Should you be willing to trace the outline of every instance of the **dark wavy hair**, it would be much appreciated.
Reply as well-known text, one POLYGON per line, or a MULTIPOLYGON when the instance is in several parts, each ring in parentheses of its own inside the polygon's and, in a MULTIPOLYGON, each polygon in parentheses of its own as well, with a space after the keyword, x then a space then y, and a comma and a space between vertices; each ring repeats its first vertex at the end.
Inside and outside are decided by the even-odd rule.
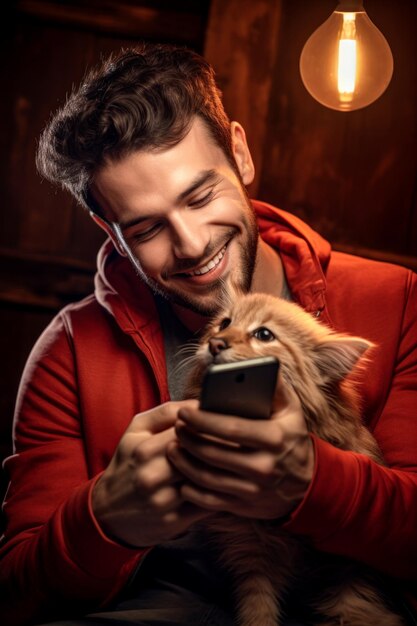
POLYGON ((118 160, 140 149, 161 150, 174 146, 186 135, 195 116, 199 116, 204 122, 216 144, 222 149, 232 166, 236 169, 231 143, 230 122, 224 110, 220 92, 216 85, 213 69, 203 57, 184 47, 146 43, 111 55, 98 67, 89 72, 82 83, 68 98, 64 106, 55 113, 40 137, 36 161, 39 172, 48 180, 60 184, 71 192, 78 202, 88 209, 99 212, 89 193, 92 176, 109 160, 118 160))

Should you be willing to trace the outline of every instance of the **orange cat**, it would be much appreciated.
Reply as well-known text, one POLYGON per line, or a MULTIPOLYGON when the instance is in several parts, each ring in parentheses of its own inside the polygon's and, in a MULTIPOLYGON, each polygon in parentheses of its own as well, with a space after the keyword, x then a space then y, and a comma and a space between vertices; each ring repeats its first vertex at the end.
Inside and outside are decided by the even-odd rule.
MULTIPOLYGON (((309 431, 339 448, 362 453, 383 464, 383 459, 374 438, 361 422, 358 399, 350 373, 358 366, 363 353, 373 345, 364 339, 335 333, 293 303, 263 294, 237 295, 208 327, 194 358, 195 367, 189 383, 187 397, 199 397, 203 375, 208 365, 213 363, 238 361, 259 356, 274 356, 279 359, 281 384, 291 386, 300 399, 309 431)), ((326 626, 404 626, 404 621, 386 606, 371 574, 358 564, 317 552, 300 539, 281 529, 279 525, 267 520, 255 520, 225 513, 214 515, 204 522, 204 528, 219 550, 221 562, 234 579, 238 621, 239 626, 279 626, 283 617, 283 608, 288 596, 296 594, 297 604, 308 603, 309 611, 318 616, 316 622, 326 626)))

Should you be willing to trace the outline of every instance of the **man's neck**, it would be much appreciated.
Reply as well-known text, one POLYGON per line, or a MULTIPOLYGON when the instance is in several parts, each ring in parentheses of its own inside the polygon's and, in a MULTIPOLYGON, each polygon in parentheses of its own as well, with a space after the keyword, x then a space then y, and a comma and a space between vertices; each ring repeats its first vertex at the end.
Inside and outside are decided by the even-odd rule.
POLYGON ((255 267, 250 291, 270 294, 274 296, 280 296, 282 292, 284 283, 284 272, 282 262, 280 256, 274 249, 260 238, 259 242, 255 267))

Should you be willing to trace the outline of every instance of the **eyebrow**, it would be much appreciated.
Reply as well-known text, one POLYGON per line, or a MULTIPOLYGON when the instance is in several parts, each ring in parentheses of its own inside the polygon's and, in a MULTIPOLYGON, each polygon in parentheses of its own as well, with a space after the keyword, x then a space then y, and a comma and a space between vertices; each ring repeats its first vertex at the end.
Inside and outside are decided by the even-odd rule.
MULTIPOLYGON (((211 182, 215 182, 218 177, 218 173, 213 169, 205 170, 199 173, 185 190, 180 193, 175 199, 175 203, 179 204, 202 186, 211 182)), ((147 220, 149 216, 142 216, 133 218, 124 222, 120 222, 119 226, 121 230, 125 230, 142 222, 147 220)))

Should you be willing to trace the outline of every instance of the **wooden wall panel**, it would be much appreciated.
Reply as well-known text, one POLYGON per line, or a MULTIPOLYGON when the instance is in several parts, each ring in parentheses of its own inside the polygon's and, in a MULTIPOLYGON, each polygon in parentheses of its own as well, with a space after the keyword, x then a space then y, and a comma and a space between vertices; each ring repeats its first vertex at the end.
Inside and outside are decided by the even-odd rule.
MULTIPOLYGON (((37 253, 71 256, 71 243, 68 238, 73 229, 75 208, 70 198, 51 188, 49 184, 40 180, 34 165, 37 139, 51 112, 58 107, 66 93, 70 91, 72 84, 82 77, 85 65, 84 57, 94 57, 94 52, 110 42, 98 42, 92 34, 69 31, 49 25, 21 23, 11 46, 16 67, 13 120, 6 132, 11 134, 12 158, 4 163, 8 170, 5 177, 10 199, 10 221, 15 220, 14 239, 0 237, 1 246, 37 253), (78 54, 81 46, 84 55, 78 54)), ((103 238, 89 223, 86 227, 91 234, 91 247, 83 251, 83 256, 92 261, 98 244, 103 238)))
POLYGON ((62 104, 66 94, 81 80, 86 68, 111 51, 136 44, 140 40, 153 40, 184 44, 202 52, 209 0, 196 3, 192 0, 122 0, 65 0, 16 0, 7 4, 0 42, 0 75, 3 88, 0 100, 0 116, 3 122, 0 138, 0 198, 0 346, 2 355, 0 377, 0 460, 11 452, 11 425, 16 393, 24 362, 35 340, 51 317, 68 302, 78 300, 92 291, 96 253, 105 236, 81 208, 64 192, 41 180, 35 169, 35 154, 38 137, 51 113, 62 104))
POLYGON ((262 170, 265 143, 268 130, 266 124, 269 107, 275 65, 278 53, 280 40, 281 0, 256 0, 230 0, 226 2, 212 1, 206 37, 205 55, 216 70, 216 77, 223 94, 224 105, 231 117, 244 125, 256 167, 256 176, 251 190, 256 190, 259 186, 259 180, 262 170))
POLYGON ((347 113, 330 110, 317 103, 305 90, 299 72, 299 59, 303 45, 311 34, 334 10, 336 3, 331 0, 264 0, 258 5, 262 15, 262 30, 256 30, 259 23, 254 16, 255 9, 238 11, 241 4, 238 0, 213 0, 205 53, 215 66, 223 88, 226 107, 231 117, 242 122, 252 143, 258 174, 251 191, 253 195, 273 203, 302 217, 331 241, 335 247, 401 263, 417 269, 417 218, 416 195, 417 173, 417 41, 414 35, 417 18, 416 0, 365 0, 366 11, 389 41, 394 55, 394 76, 387 90, 378 101, 363 109, 347 113), (255 45, 251 45, 250 34, 254 31, 258 33, 255 45), (246 37, 243 41, 235 35, 246 31, 246 37), (258 101, 259 91, 261 85, 261 108, 258 101), (235 85, 245 85, 240 92, 235 85))
POLYGON ((208 3, 206 0, 196 5, 186 0, 171 3, 167 1, 145 2, 123 1, 71 0, 65 3, 49 0, 17 0, 15 13, 11 15, 3 43, 6 53, 0 57, 0 72, 9 88, 7 97, 0 100, 0 114, 6 122, 0 138, 0 146, 3 156, 0 173, 4 188, 0 247, 58 256, 79 258, 94 263, 96 249, 103 238, 95 225, 80 216, 80 210, 68 195, 50 187, 48 183, 40 181, 34 163, 37 139, 50 115, 63 101, 65 96, 81 79, 86 68, 111 51, 135 44, 140 39, 153 39, 185 43, 201 51, 208 3))

